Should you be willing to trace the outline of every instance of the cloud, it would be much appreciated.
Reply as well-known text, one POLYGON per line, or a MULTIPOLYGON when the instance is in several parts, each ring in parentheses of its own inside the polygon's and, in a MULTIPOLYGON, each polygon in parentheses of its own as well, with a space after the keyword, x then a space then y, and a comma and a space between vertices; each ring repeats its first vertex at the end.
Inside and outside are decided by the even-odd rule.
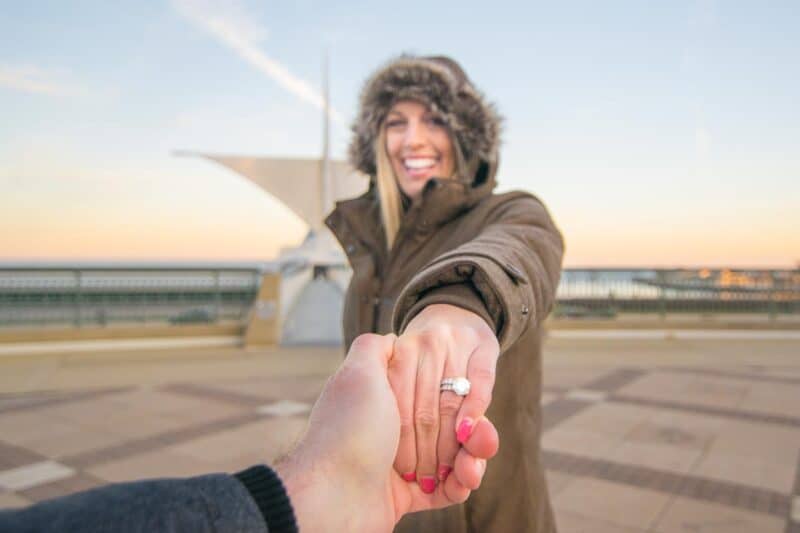
POLYGON ((46 70, 35 66, 29 65, 14 66, 10 65, 0 65, 0 86, 27 93, 54 96, 72 95, 81 92, 78 88, 63 81, 63 71, 46 70))
MULTIPOLYGON (((267 31, 253 21, 254 17, 236 0, 225 2, 213 2, 209 0, 172 0, 172 6, 178 13, 193 24, 209 33, 220 42, 232 50, 244 60, 300 99, 321 109, 325 107, 324 97, 310 84, 294 75, 286 66, 268 56, 258 45, 266 38, 267 31)), ((331 119, 343 124, 343 116, 331 106, 328 112, 331 119)))

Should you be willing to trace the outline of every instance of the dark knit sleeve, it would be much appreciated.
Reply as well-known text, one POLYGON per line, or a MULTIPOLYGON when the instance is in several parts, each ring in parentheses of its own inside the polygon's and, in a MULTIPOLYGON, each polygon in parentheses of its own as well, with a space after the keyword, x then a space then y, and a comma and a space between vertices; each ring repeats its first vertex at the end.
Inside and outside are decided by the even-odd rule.
POLYGON ((277 474, 267 466, 257 465, 235 474, 236 478, 243 484, 252 497, 265 520, 269 533, 296 533, 298 530, 292 506, 284 486, 277 474))

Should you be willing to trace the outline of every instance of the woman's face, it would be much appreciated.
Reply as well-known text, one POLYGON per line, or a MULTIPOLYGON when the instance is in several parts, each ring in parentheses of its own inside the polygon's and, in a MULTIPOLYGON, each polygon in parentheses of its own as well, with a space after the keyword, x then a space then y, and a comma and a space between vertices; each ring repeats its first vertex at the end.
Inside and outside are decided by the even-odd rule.
POLYGON ((386 149, 400 188, 411 199, 418 199, 425 185, 432 177, 443 178, 451 178, 455 169, 454 152, 449 132, 442 121, 429 111, 425 105, 412 101, 399 101, 392 107, 385 120, 386 149))

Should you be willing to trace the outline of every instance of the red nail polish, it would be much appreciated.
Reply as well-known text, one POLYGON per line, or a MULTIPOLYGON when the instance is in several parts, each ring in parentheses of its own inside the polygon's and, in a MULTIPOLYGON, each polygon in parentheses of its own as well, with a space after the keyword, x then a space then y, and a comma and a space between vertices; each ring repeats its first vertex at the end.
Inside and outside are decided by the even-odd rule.
POLYGON ((430 476, 423 476, 420 481, 420 485, 423 492, 427 494, 430 494, 434 492, 436 485, 436 481, 434 477, 430 476))
POLYGON ((457 439, 459 443, 464 444, 468 440, 471 435, 473 427, 473 422, 469 419, 464 419, 458 427, 457 432, 457 439))
POLYGON ((410 472, 402 475, 403 479, 408 482, 412 482, 416 481, 416 473, 414 472, 410 472))
POLYGON ((438 477, 439 481, 444 482, 452 471, 452 467, 444 465, 440 466, 439 465, 438 473, 438 477))

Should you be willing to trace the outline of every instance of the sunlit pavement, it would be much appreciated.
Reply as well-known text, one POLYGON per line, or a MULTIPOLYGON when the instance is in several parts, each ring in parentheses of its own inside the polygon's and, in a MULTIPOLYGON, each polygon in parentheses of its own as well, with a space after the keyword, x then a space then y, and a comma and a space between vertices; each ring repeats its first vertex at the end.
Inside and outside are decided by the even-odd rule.
MULTIPOLYGON (((548 342, 545 359, 543 454, 560 531, 567 532, 800 532, 800 339, 757 336, 751 338, 612 336, 576 337, 555 334, 548 342)), ((258 462, 272 461, 292 447, 326 378, 340 362, 342 351, 329 349, 291 349, 247 351, 229 347, 160 349, 30 354, 0 357, 0 507, 18 506, 106 483, 147 477, 186 476, 214 471, 234 471, 258 462)))

